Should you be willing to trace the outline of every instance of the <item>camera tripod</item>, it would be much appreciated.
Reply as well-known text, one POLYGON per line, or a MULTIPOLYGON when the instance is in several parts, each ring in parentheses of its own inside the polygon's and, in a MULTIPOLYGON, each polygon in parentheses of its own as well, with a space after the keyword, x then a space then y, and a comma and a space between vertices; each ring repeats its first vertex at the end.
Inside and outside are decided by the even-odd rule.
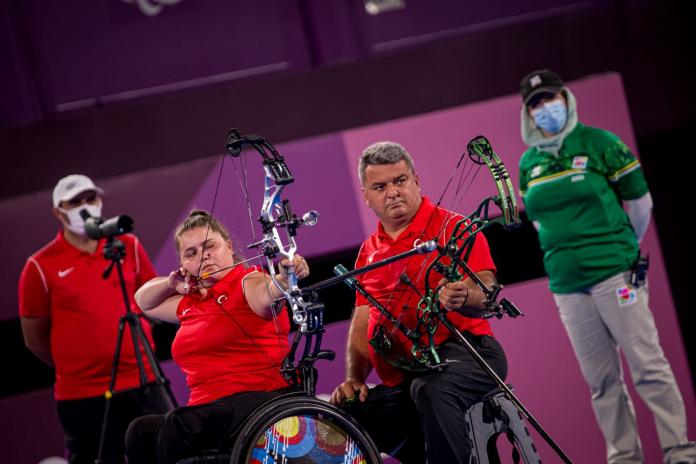
POLYGON ((122 268, 122 261, 125 256, 125 250, 124 243, 112 236, 108 236, 104 249, 104 258, 111 261, 103 274, 103 278, 107 279, 115 267, 117 272, 126 311, 119 321, 117 340, 111 371, 109 386, 105 394, 105 407, 99 442, 98 454, 94 464, 101 464, 103 460, 104 444, 108 427, 108 420, 117 377, 121 351, 126 325, 130 328, 131 339, 138 368, 141 389, 148 383, 147 375, 141 353, 141 345, 155 378, 154 384, 156 385, 170 410, 177 406, 176 400, 171 390, 170 385, 161 368, 144 333, 140 319, 142 314, 134 313, 131 309, 130 301, 122 268))

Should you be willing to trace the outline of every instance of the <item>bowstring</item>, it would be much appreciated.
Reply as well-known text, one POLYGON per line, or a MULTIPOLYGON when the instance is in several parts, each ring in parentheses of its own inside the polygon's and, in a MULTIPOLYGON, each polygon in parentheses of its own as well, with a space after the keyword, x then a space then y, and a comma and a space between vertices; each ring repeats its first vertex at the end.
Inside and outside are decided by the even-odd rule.
POLYGON ((198 282, 205 289, 211 288, 204 281, 204 279, 200 279, 201 271, 203 264, 203 259, 205 251, 205 248, 209 234, 212 220, 216 203, 221 182, 226 155, 223 153, 215 189, 213 200, 208 219, 203 243, 201 247, 201 253, 198 270, 195 276, 198 278, 198 282))
MULTIPOLYGON (((440 207, 445 196, 456 174, 459 172, 459 178, 457 184, 451 203, 456 203, 457 209, 470 190, 481 166, 475 169, 474 164, 469 162, 466 152, 460 156, 456 166, 449 178, 437 202, 417 240, 421 241, 440 207), (461 193, 465 185, 464 194, 461 193), (462 167, 462 161, 465 161, 462 167)), ((402 283, 401 278, 405 273, 408 278, 406 271, 411 260, 415 256, 410 256, 406 261, 394 287, 387 301, 384 305, 385 309, 389 311, 390 307, 395 308, 400 306, 404 298, 416 290, 407 286, 406 290, 400 293, 399 297, 392 306, 392 300, 398 286, 402 283)), ((426 267, 431 263, 427 258, 422 260, 417 273, 413 281, 413 285, 417 287, 423 277, 426 267)), ((449 223, 455 216, 450 214, 440 227, 435 239, 439 240, 449 223)), ((397 320, 389 334, 390 337, 393 337, 401 322, 406 308, 403 308, 397 320)), ((380 312, 376 325, 381 324, 385 316, 384 312, 380 312)))
MULTIPOLYGON (((239 155, 239 169, 236 162, 232 163, 236 177, 242 190, 247 208, 248 217, 250 225, 252 237, 252 243, 258 243, 253 217, 251 201, 249 193, 247 164, 245 157, 239 155)), ((267 293, 271 307, 271 312, 278 345, 284 357, 286 356, 288 351, 287 344, 281 341, 280 330, 278 323, 276 310, 273 307, 275 300, 272 295, 270 286, 275 284, 264 277, 265 283, 264 287, 267 293)), ((262 259, 263 254, 256 257, 257 266, 263 271, 264 267, 262 259)), ((281 307, 278 312, 283 309, 281 307)))

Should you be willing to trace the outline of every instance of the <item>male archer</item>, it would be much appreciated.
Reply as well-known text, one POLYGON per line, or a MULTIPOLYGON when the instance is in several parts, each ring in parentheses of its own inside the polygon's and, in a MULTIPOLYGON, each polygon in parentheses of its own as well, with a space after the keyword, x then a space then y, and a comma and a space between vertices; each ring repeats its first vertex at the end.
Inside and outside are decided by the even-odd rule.
MULTIPOLYGON (((335 404, 350 405, 351 412, 367 430, 381 451, 395 456, 405 463, 427 462, 434 463, 469 463, 470 451, 464 419, 464 412, 496 386, 465 348, 452 338, 446 328, 438 326, 433 339, 443 366, 439 369, 419 371, 405 369, 402 360, 412 359, 411 341, 361 295, 357 296, 348 336, 345 380, 334 391, 330 400, 335 404), (370 390, 364 382, 374 366, 382 384, 370 390)), ((366 204, 373 209, 378 219, 377 231, 363 242, 355 265, 356 269, 411 249, 417 243, 433 239, 444 246, 461 216, 437 206, 422 196, 413 160, 403 146, 392 142, 378 142, 365 149, 359 162, 359 175, 366 204)), ((418 324, 418 304, 425 288, 426 268, 434 259, 434 255, 417 255, 365 273, 359 279, 363 287, 405 327, 413 330, 418 324)), ((438 296, 441 307, 449 311, 448 318, 503 380, 507 372, 507 362, 503 349, 493 337, 489 323, 484 319, 467 317, 483 309, 484 294, 469 278, 449 283, 434 271, 430 274, 431 288, 441 286, 438 296)), ((476 234, 468 261, 469 266, 488 287, 495 282, 495 268, 486 239, 482 234, 476 234)), ((420 341, 429 344, 426 333, 420 341)))

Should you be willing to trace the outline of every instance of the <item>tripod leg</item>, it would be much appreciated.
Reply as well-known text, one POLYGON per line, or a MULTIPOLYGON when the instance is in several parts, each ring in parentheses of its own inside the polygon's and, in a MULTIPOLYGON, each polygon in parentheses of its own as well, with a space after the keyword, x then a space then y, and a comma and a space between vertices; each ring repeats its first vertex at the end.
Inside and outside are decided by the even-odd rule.
POLYGON ((112 364, 111 376, 108 388, 104 395, 105 397, 105 406, 104 413, 100 435, 97 457, 94 464, 101 464, 103 460, 104 444, 105 440, 112 397, 116 382, 124 332, 126 320, 124 315, 119 322, 116 347, 112 364))
POLYGON ((169 410, 173 409, 177 406, 177 402, 171 390, 170 383, 164 374, 144 332, 142 327, 139 314, 130 313, 132 317, 129 318, 129 322, 134 345, 136 348, 135 352, 138 362, 138 367, 140 371, 141 385, 145 384, 147 380, 145 370, 140 353, 138 340, 142 344, 143 350, 155 376, 156 383, 164 390, 163 395, 167 401, 167 405, 169 410))
MULTIPOLYGON (((140 338, 139 336, 142 329, 138 326, 137 322, 139 322, 137 315, 135 313, 129 312, 126 316, 130 331, 131 338, 134 350, 134 354, 138 368, 139 374, 140 385, 143 386, 147 383, 147 376, 141 354, 141 346, 139 342, 140 338), (140 329, 139 332, 136 327, 140 329)), ((150 347, 146 340, 144 340, 143 346, 150 347)))

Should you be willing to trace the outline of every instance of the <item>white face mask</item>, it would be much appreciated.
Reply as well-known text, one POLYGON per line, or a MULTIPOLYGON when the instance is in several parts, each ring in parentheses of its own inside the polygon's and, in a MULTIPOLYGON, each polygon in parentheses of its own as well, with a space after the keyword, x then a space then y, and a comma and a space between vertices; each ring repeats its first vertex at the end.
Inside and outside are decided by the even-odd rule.
POLYGON ((85 229, 85 220, 81 217, 80 212, 85 209, 92 217, 101 217, 101 203, 96 205, 88 204, 80 206, 67 210, 59 207, 60 211, 66 214, 70 223, 67 224, 67 228, 74 233, 85 238, 86 234, 85 229))

